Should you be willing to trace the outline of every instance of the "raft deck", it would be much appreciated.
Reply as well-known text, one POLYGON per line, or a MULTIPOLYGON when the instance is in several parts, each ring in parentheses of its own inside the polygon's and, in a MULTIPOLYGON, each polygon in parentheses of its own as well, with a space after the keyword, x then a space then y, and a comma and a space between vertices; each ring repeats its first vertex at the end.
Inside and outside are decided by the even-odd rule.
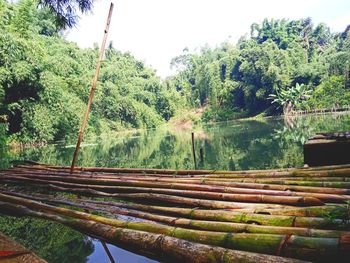
POLYGON ((54 221, 123 248, 161 261, 188 262, 275 262, 328 261, 346 262, 350 256, 350 216, 349 212, 350 190, 350 165, 326 166, 318 167, 240 171, 184 170, 110 168, 76 168, 72 175, 69 171, 70 167, 31 163, 0 171, 0 213, 22 216, 32 216, 54 221))

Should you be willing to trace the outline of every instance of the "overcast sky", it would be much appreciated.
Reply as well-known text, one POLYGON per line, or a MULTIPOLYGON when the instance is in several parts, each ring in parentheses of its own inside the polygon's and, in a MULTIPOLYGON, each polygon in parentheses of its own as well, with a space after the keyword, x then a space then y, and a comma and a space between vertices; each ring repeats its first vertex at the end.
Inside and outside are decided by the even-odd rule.
MULTIPOLYGON (((311 17, 314 23, 324 22, 330 26, 333 31, 343 31, 350 22, 350 0, 220 0, 114 0, 114 10, 108 40, 113 41, 114 47, 122 51, 129 51, 137 58, 156 69, 159 76, 164 77, 172 73, 169 66, 172 58, 181 54, 184 48, 188 47, 191 51, 208 43, 212 48, 226 40, 235 43, 240 36, 249 33, 251 23, 260 22, 265 18, 283 18, 296 19, 311 17)), ((110 3, 110 0, 96 0, 91 14, 81 16, 78 26, 67 33, 66 38, 71 41, 77 42, 80 47, 92 47, 95 42, 101 44, 103 32, 110 3)))

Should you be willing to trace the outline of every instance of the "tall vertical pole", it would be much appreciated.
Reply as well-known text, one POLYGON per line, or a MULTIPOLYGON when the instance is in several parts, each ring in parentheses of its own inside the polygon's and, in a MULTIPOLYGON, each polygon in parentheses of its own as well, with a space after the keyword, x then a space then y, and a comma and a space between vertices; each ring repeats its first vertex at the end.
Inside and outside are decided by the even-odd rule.
POLYGON ((195 143, 194 136, 194 132, 191 133, 192 145, 192 150, 194 161, 194 165, 196 171, 197 168, 196 156, 195 149, 195 143))
POLYGON ((71 175, 74 171, 74 169, 78 154, 80 147, 81 142, 83 139, 84 131, 86 127, 87 122, 94 94, 96 87, 102 61, 108 34, 110 24, 114 5, 115 4, 111 3, 108 15, 106 26, 104 31, 104 35, 100 51, 98 62, 96 68, 95 75, 91 86, 89 98, 85 114, 83 120, 81 128, 79 132, 78 138, 76 146, 74 153, 70 171, 71 175))

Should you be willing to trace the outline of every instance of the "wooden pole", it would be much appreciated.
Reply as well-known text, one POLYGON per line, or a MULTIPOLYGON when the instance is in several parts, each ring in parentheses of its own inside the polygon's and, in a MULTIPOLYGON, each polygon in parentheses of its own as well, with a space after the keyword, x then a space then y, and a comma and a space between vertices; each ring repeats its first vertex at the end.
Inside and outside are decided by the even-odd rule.
POLYGON ((92 101, 96 87, 102 61, 106 43, 107 39, 108 32, 111 20, 113 9, 114 4, 112 3, 111 3, 108 15, 106 26, 104 31, 104 35, 100 51, 100 53, 98 61, 96 68, 95 75, 91 86, 89 98, 85 114, 83 120, 81 128, 79 132, 78 138, 76 146, 74 153, 70 171, 71 175, 74 171, 74 169, 78 154, 80 147, 81 142, 83 139, 84 132, 87 122, 92 102, 92 101))
POLYGON ((113 257, 108 247, 107 246, 106 242, 102 240, 100 240, 101 243, 111 263, 116 263, 116 262, 113 257))
POLYGON ((191 133, 192 143, 192 150, 194 161, 194 165, 196 171, 197 168, 196 156, 195 149, 194 134, 194 132, 191 133))

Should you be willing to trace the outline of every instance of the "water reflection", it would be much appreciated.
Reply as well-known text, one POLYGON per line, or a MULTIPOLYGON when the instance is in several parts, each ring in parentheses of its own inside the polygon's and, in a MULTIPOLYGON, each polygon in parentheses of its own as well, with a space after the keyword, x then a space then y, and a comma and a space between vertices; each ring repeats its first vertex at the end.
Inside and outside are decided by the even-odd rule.
MULTIPOLYGON (((158 262, 145 257, 134 254, 122 249, 112 245, 107 244, 109 245, 107 245, 115 261, 119 263, 130 263, 128 262, 137 263, 153 263, 158 262)), ((94 249, 95 247, 94 253, 90 256, 88 257, 86 262, 91 263, 110 263, 110 261, 107 256, 102 245, 99 241, 95 240, 94 241, 94 249)))
POLYGON ((94 246, 91 239, 82 234, 62 225, 54 223, 49 221, 32 218, 17 218, 6 216, 0 216, 0 231, 4 233, 29 249, 35 251, 35 253, 46 260, 50 263, 82 263, 86 262, 86 258, 94 251, 94 246))
MULTIPOLYGON (((277 167, 299 166, 303 165, 302 146, 308 138, 317 132, 324 132, 350 130, 350 115, 343 114, 329 115, 295 116, 285 119, 281 118, 222 123, 205 127, 201 130, 195 131, 196 137, 196 147, 197 157, 202 147, 205 162, 199 164, 199 168, 212 169, 257 169, 277 167)), ((185 169, 193 169, 194 165, 191 150, 191 131, 173 131, 164 128, 155 130, 142 131, 123 135, 115 135, 104 141, 87 141, 81 149, 77 165, 85 166, 126 167, 139 167, 185 169)), ((70 165, 74 149, 62 143, 39 148, 33 148, 15 152, 1 151, 2 166, 9 165, 10 160, 18 159, 23 160, 33 160, 46 163, 61 165, 70 165)))

